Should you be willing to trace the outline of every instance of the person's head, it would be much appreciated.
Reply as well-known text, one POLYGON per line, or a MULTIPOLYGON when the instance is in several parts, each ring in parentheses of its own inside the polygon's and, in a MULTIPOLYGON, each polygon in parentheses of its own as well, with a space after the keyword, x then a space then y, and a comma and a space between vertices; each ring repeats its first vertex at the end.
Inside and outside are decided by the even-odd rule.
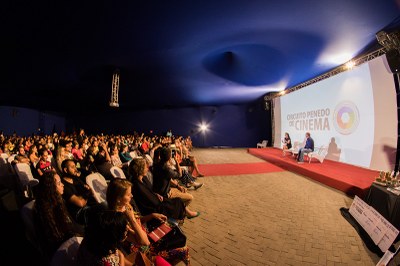
POLYGON ((129 174, 133 179, 137 179, 141 176, 146 176, 148 171, 148 166, 145 159, 143 158, 141 158, 137 157, 139 158, 135 158, 130 162, 129 167, 129 174))
POLYGON ((64 186, 59 175, 52 171, 48 171, 50 172, 45 172, 41 178, 39 184, 39 190, 46 190, 48 195, 53 194, 57 192, 60 195, 62 195, 64 191, 64 186))
POLYGON ((48 159, 48 150, 45 148, 43 148, 39 150, 38 153, 39 156, 42 161, 47 161, 48 159))
POLYGON ((30 146, 29 149, 29 154, 36 153, 37 153, 38 150, 36 144, 34 144, 30 146))
POLYGON ((79 145, 78 141, 74 141, 73 144, 74 149, 79 149, 79 145))
POLYGON ((74 176, 78 177, 79 176, 79 172, 77 168, 74 160, 70 159, 67 159, 63 161, 61 165, 62 171, 65 176, 74 176))
POLYGON ((122 242, 127 238, 128 228, 127 224, 128 224, 126 217, 124 213, 110 210, 102 210, 95 213, 93 219, 90 219, 88 224, 85 230, 85 235, 84 237, 87 244, 88 250, 98 257, 104 257, 109 256, 110 252, 114 253, 118 248, 121 242, 122 242))
POLYGON ((290 138, 289 133, 287 132, 285 132, 285 138, 290 138))
POLYGON ((310 132, 306 132, 305 136, 307 137, 305 138, 309 138, 310 136, 310 132))
POLYGON ((113 155, 114 155, 118 154, 118 150, 119 152, 118 147, 118 146, 114 144, 114 146, 113 144, 110 148, 110 154, 113 155))
POLYGON ((122 145, 121 146, 120 151, 124 153, 128 152, 128 145, 124 144, 122 145))
POLYGON ((166 147, 162 147, 160 150, 159 156, 160 162, 160 163, 164 163, 170 160, 172 156, 172 150, 170 148, 166 147))
POLYGON ((132 183, 126 179, 116 178, 115 178, 111 180, 111 181, 108 185, 106 194, 106 198, 108 205, 111 210, 116 210, 122 207, 127 205, 131 201, 132 197, 132 183))
POLYGON ((23 155, 23 157, 26 153, 24 147, 25 146, 19 146, 18 149, 18 153, 19 155, 23 155))

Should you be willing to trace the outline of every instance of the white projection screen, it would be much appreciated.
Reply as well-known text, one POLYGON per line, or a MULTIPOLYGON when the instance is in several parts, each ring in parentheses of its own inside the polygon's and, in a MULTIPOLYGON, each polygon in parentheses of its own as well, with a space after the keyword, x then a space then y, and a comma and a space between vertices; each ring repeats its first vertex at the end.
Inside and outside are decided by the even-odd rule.
POLYGON ((274 147, 282 148, 282 141, 285 131, 289 133, 293 143, 297 141, 303 143, 306 132, 310 132, 317 148, 323 145, 328 146, 328 152, 326 159, 337 161, 376 170, 390 171, 394 169, 397 141, 397 113, 396 94, 393 74, 389 70, 385 56, 381 56, 354 68, 273 100, 274 108, 274 147))

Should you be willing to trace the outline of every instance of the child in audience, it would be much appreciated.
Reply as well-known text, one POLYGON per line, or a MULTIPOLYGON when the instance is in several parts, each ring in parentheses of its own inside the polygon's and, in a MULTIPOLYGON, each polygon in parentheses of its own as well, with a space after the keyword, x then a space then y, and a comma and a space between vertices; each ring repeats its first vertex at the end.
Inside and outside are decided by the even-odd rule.
POLYGON ((159 255, 168 261, 172 262, 178 259, 184 261, 188 266, 189 262, 189 250, 187 246, 171 250, 163 251, 157 253, 149 240, 147 233, 146 223, 152 220, 157 220, 161 222, 165 222, 167 218, 165 215, 158 213, 152 213, 143 217, 131 204, 135 202, 132 199, 132 183, 126 179, 116 178, 111 181, 108 187, 106 197, 107 197, 108 209, 123 213, 126 215, 128 222, 128 234, 127 239, 130 243, 130 252, 138 252, 141 246, 148 246, 150 249, 150 259, 154 260, 159 255))

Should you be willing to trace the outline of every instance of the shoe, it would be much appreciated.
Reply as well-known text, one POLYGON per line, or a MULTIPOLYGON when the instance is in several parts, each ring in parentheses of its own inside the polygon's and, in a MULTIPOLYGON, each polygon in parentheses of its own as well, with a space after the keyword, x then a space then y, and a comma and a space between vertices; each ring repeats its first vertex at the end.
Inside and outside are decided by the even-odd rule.
POLYGON ((193 184, 194 189, 196 190, 204 185, 202 184, 204 183, 199 183, 195 182, 193 184))
POLYGON ((204 175, 202 174, 198 174, 197 177, 204 177, 204 175))
POLYGON ((196 215, 192 216, 187 216, 188 219, 192 219, 198 217, 200 214, 200 212, 197 212, 196 215))

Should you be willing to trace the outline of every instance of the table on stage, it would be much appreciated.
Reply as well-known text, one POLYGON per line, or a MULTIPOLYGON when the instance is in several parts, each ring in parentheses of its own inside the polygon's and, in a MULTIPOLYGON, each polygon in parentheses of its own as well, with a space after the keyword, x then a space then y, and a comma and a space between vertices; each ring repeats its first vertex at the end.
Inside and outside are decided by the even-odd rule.
MULTIPOLYGON (((376 210, 384 217, 395 227, 400 231, 400 197, 393 193, 387 190, 387 187, 374 183, 373 182, 364 201, 371 206, 376 210)), ((399 235, 397 239, 399 241, 399 235)))

